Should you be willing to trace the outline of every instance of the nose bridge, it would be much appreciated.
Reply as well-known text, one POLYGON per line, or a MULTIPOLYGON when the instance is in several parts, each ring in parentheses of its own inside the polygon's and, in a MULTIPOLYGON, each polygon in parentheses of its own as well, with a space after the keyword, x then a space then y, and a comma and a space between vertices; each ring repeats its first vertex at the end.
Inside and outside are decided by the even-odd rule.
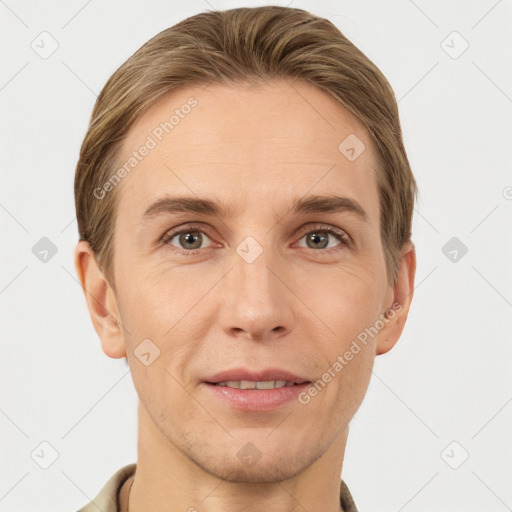
MULTIPOLYGON (((238 244, 235 249, 235 254, 233 258, 234 274, 233 278, 237 277, 245 285, 244 289, 248 292, 252 291, 257 291, 264 294, 264 299, 267 300, 271 298, 273 285, 271 282, 275 277, 271 269, 276 263, 272 247, 271 236, 267 234, 261 244, 254 236, 248 236, 238 244)), ((256 294, 251 293, 252 297, 256 294)), ((258 240, 261 240, 261 235, 258 240)))
POLYGON ((255 236, 247 236, 235 248, 232 260, 232 271, 228 274, 224 289, 225 297, 225 308, 222 317, 223 329, 233 334, 237 333, 247 335, 252 338, 266 338, 274 332, 282 332, 290 330, 292 321, 285 287, 277 276, 280 263, 272 246, 271 233, 259 236, 261 242, 257 240, 255 236))

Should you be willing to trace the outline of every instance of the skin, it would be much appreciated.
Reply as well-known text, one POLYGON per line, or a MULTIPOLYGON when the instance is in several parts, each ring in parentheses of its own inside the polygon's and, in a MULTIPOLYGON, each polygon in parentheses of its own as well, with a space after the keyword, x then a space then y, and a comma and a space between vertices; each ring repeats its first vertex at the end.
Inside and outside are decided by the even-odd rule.
MULTIPOLYGON (((127 357, 138 396, 138 460, 129 502, 130 512, 147 510, 256 511, 340 510, 339 495, 341 473, 349 423, 362 401, 368 387, 375 356, 389 351, 399 339, 405 324, 413 292, 416 263, 414 245, 408 242, 403 248, 396 285, 388 284, 380 232, 380 213, 376 177, 377 153, 366 129, 331 96, 306 82, 289 83, 281 80, 262 85, 211 85, 168 94, 143 115, 130 130, 119 159, 122 163, 170 113, 194 96, 199 104, 118 184, 119 201, 114 240, 114 288, 106 281, 87 242, 79 242, 75 251, 75 266, 85 292, 91 318, 106 355, 113 358, 127 357), (402 307, 379 332, 306 406, 295 400, 269 412, 240 412, 212 398, 201 380, 219 371, 241 366, 251 368, 281 367, 316 382, 360 333, 396 302, 402 307), (223 218, 194 213, 160 215, 145 222, 141 219, 148 206, 164 194, 202 196, 238 207, 237 215, 223 218), (291 210, 293 200, 309 194, 326 195, 335 194, 355 199, 367 213, 368 223, 350 211, 295 216, 291 210), (193 243, 176 237, 164 244, 159 240, 174 227, 200 222, 202 243, 196 256, 183 254, 193 243), (348 247, 330 234, 328 247, 317 247, 307 239, 318 222, 346 231, 354 242, 348 247), (353 163, 340 153, 338 146, 348 134, 355 134, 367 148, 353 163), (147 337, 160 349, 160 355, 148 367, 140 362, 133 351, 147 337), (252 236, 264 250, 251 264, 239 256, 235 248, 248 236, 252 236), (249 441, 261 452, 261 459, 251 468, 241 462, 236 453, 249 441)), ((121 499, 126 510, 127 485, 121 499)))

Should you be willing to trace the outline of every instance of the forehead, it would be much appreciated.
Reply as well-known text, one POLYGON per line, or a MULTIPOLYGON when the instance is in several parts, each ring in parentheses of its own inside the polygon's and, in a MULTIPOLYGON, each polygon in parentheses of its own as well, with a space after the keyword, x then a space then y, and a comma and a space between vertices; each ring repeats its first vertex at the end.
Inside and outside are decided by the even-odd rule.
POLYGON ((362 124, 334 98, 311 83, 289 79, 254 85, 242 84, 234 86, 219 84, 191 87, 167 94, 151 107, 130 129, 118 158, 118 167, 124 166, 127 171, 118 186, 120 212, 130 216, 134 222, 148 205, 164 193, 208 196, 250 207, 250 201, 265 201, 267 205, 289 193, 290 197, 302 196, 309 192, 317 194, 339 192, 352 197, 362 204, 370 217, 378 215, 378 197, 376 183, 377 160, 372 141, 362 124), (354 151, 361 152, 354 160, 354 151))

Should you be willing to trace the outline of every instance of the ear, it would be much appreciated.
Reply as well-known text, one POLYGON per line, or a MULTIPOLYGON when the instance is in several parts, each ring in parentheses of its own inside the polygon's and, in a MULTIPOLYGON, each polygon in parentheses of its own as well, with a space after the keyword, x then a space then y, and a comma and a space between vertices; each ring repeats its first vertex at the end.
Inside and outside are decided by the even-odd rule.
POLYGON ((414 244, 410 241, 405 243, 402 249, 398 269, 397 279, 392 291, 392 297, 391 306, 388 311, 388 323, 378 338, 376 346, 376 355, 384 354, 393 348, 402 334, 408 314, 414 291, 414 284, 416 268, 416 256, 414 244))
POLYGON ((126 353, 122 327, 119 315, 119 310, 115 293, 98 266, 94 253, 88 242, 80 240, 75 248, 74 257, 75 267, 86 299, 87 305, 93 325, 100 339, 103 351, 108 356, 115 359, 125 357, 126 353))

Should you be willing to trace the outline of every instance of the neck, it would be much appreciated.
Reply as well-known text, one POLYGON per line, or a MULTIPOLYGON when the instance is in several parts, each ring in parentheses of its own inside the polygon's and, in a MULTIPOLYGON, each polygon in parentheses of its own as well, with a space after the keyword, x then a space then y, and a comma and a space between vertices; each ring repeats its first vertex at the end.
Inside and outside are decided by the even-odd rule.
POLYGON ((132 485, 134 480, 134 476, 132 476, 126 480, 123 485, 119 494, 119 508, 120 512, 129 512, 129 498, 131 490, 132 485))
POLYGON ((348 429, 343 430, 328 449, 316 460, 302 471, 292 477, 269 482, 238 482, 221 478, 199 466, 163 435, 153 422, 143 405, 139 401, 138 416, 138 452, 136 473, 123 487, 120 496, 121 512, 141 512, 145 510, 179 510, 209 512, 216 512, 225 510, 238 511, 295 512, 307 510, 322 510, 328 512, 340 512, 340 478, 345 447, 348 433, 348 429))

